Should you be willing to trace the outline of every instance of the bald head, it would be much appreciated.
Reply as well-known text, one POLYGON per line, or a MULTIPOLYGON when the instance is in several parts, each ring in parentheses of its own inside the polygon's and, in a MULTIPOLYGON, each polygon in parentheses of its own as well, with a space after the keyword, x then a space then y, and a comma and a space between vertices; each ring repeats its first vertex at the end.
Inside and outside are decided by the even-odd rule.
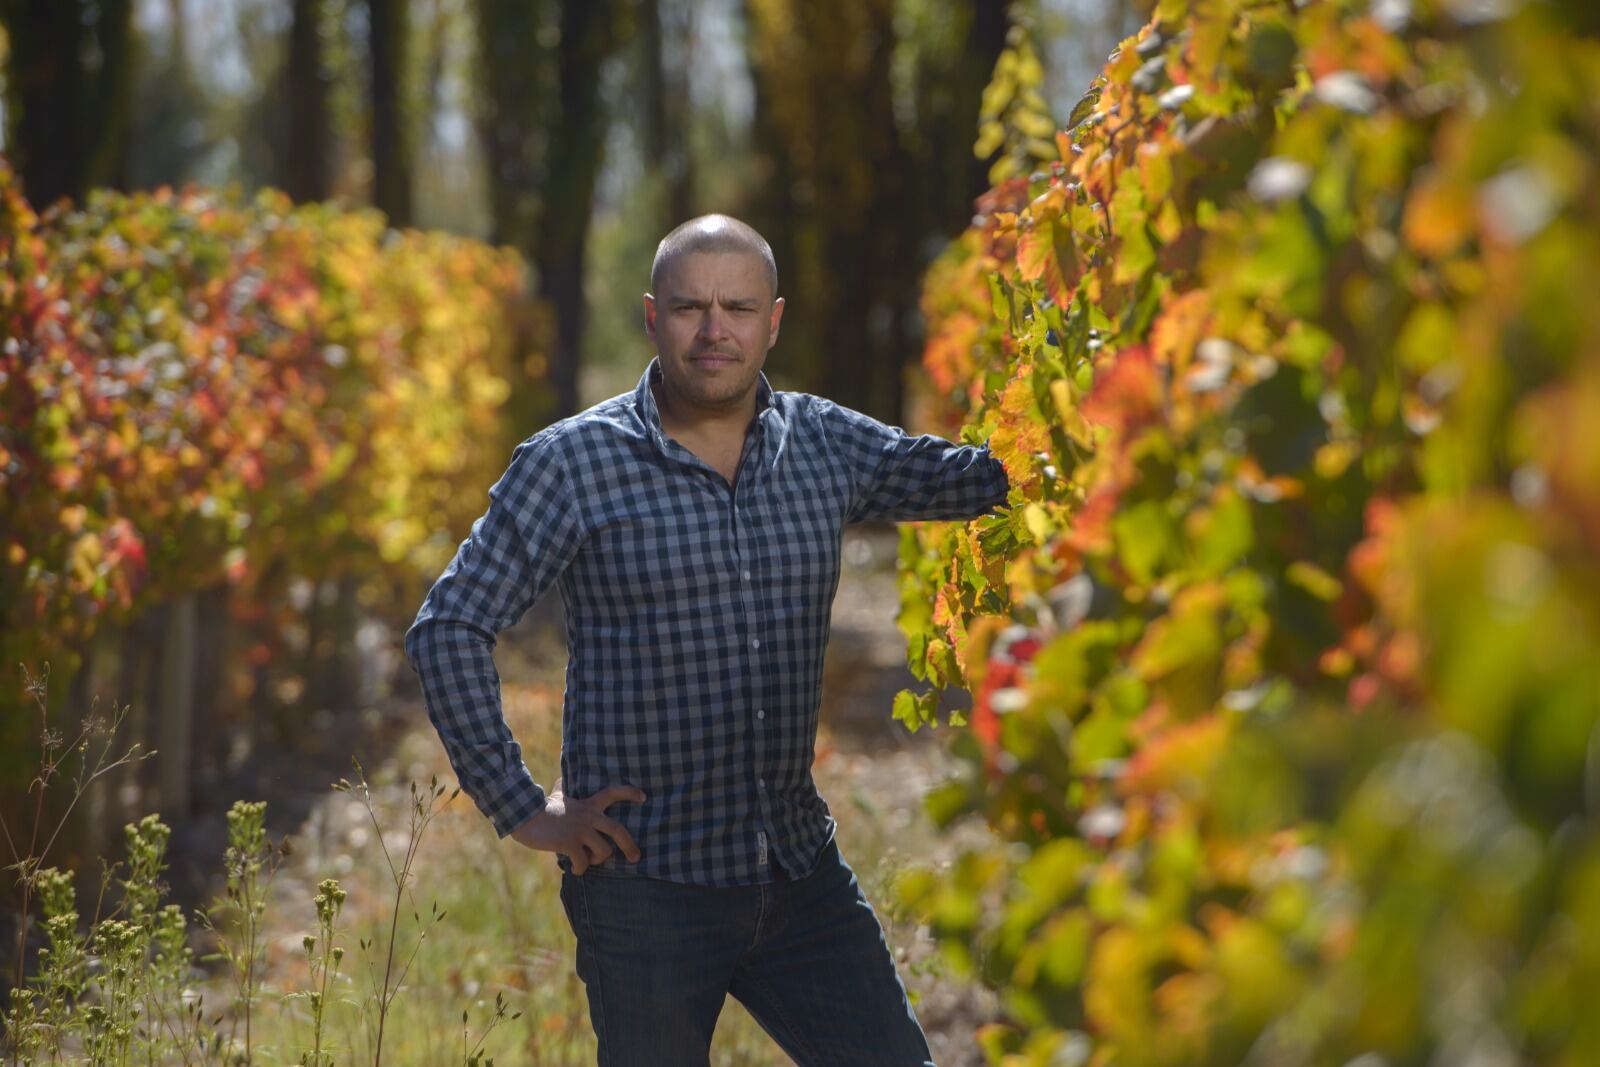
POLYGON ((772 296, 776 296, 778 279, 775 261, 769 244, 757 231, 743 222, 726 215, 708 214, 690 220, 673 229, 659 244, 651 269, 651 290, 659 294, 664 279, 685 256, 699 252, 733 252, 754 255, 762 261, 772 296))

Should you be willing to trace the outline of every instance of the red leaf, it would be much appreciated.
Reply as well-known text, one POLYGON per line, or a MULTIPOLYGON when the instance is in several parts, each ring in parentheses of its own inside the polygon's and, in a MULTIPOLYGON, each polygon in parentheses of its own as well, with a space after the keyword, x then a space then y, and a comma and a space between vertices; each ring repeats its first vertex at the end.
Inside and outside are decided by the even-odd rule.
POLYGON ((1122 350, 1106 359, 1106 365, 1097 371, 1094 383, 1082 406, 1083 415, 1091 422, 1109 428, 1118 436, 1126 436, 1157 419, 1162 412, 1163 392, 1161 379, 1148 347, 1140 344, 1122 350))

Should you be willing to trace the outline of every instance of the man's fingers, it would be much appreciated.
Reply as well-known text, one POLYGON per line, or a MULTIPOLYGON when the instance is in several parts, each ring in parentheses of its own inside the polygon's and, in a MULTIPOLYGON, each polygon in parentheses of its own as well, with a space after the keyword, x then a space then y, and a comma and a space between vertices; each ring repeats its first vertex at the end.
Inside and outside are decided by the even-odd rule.
POLYGON ((573 863, 573 874, 580 875, 590 866, 602 862, 612 851, 610 846, 592 827, 579 832, 575 840, 575 847, 568 853, 573 863))
MULTIPOLYGON (((587 867, 604 862, 619 847, 630 862, 638 862, 640 850, 628 830, 618 821, 603 814, 605 808, 620 801, 641 802, 646 798, 642 790, 630 785, 610 785, 582 800, 570 799, 568 813, 579 815, 579 823, 588 822, 588 826, 577 830, 572 840, 576 847, 569 855, 572 861, 572 872, 576 875, 582 874, 587 867)), ((558 777, 555 789, 560 789, 561 781, 558 777)))
POLYGON ((590 827, 581 833, 580 838, 582 847, 586 849, 589 855, 590 862, 597 864, 605 861, 613 851, 611 844, 594 828, 590 827))
POLYGON ((588 799, 602 811, 612 804, 620 801, 641 802, 645 799, 645 794, 636 787, 625 785, 612 785, 604 788, 588 799))
POLYGON ((604 833, 610 836, 622 850, 630 862, 638 862, 640 850, 629 832, 623 824, 611 818, 602 818, 596 825, 604 833))

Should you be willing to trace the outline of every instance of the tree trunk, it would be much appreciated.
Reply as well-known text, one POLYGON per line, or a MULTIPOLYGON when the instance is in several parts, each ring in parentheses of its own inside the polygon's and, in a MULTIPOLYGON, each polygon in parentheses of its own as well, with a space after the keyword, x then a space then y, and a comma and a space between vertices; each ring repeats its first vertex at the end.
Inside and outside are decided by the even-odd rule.
POLYGON ((287 57, 283 73, 288 122, 284 156, 280 162, 280 184, 295 203, 326 200, 331 192, 331 130, 328 108, 330 78, 323 56, 320 31, 324 20, 324 0, 293 0, 287 57))
POLYGON ((972 215, 971 202, 988 190, 990 184, 987 175, 992 159, 977 159, 969 148, 976 138, 982 93, 992 76, 995 65, 1004 48, 1011 17, 1011 0, 975 0, 974 16, 969 34, 968 63, 960 75, 965 89, 957 100, 966 106, 957 112, 958 130, 964 121, 968 164, 968 195, 952 217, 953 236, 966 227, 972 215))
POLYGON ((618 0, 562 0, 558 62, 559 111, 551 136, 535 244, 527 250, 539 268, 540 295, 552 303, 556 317, 555 349, 551 354, 550 384, 554 392, 554 419, 575 413, 579 406, 578 380, 586 312, 584 278, 590 217, 608 128, 600 93, 601 65, 621 43, 618 0))
POLYGON ((311 709, 328 709, 337 714, 348 714, 353 710, 358 686, 359 671, 355 643, 356 630, 359 624, 359 613, 355 595, 359 584, 354 577, 347 574, 336 578, 319 580, 308 615, 310 638, 306 652, 305 668, 309 683, 301 705, 311 709))
MULTIPOLYGON (((548 33, 548 13, 526 0, 478 0, 479 30, 487 100, 483 131, 490 176, 494 241, 516 245, 537 269, 537 294, 551 305, 556 321, 548 363, 547 385, 553 396, 552 420, 576 412, 579 403, 578 376, 586 312, 583 281, 590 218, 607 129, 599 82, 603 63, 624 41, 626 10, 621 0, 560 0, 556 33, 548 33)), ((540 390, 540 383, 520 383, 523 396, 540 390)), ((514 394, 512 408, 521 414, 526 404, 514 394)))
POLYGON ((477 0, 476 12, 484 107, 479 130, 487 165, 491 204, 491 242, 525 247, 532 220, 531 201, 537 190, 537 168, 547 110, 540 106, 545 97, 542 82, 548 56, 538 45, 541 4, 520 0, 477 0))
POLYGON ((131 809, 145 806, 148 798, 156 796, 159 788, 159 761, 162 757, 160 724, 164 701, 164 663, 168 648, 173 608, 169 602, 151 605, 141 619, 138 658, 140 683, 128 714, 129 742, 138 741, 141 753, 157 752, 155 758, 134 764, 131 774, 113 805, 114 819, 120 822, 131 809))
POLYGON ((920 271, 914 243, 927 221, 903 206, 912 202, 910 162, 895 115, 892 70, 896 41, 893 6, 882 7, 872 54, 865 76, 865 97, 872 102, 868 110, 865 143, 872 154, 875 176, 868 214, 869 227, 865 234, 869 261, 866 331, 862 341, 879 357, 868 364, 866 409, 877 417, 895 424, 901 420, 905 363, 909 347, 905 334, 911 309, 916 306, 917 281, 920 271))
POLYGON ((162 648, 161 699, 156 725, 159 809, 168 823, 187 821, 192 810, 191 771, 194 725, 194 687, 196 666, 197 612, 198 595, 190 591, 171 605, 162 648))
POLYGON ((134 99, 134 31, 132 21, 132 0, 98 0, 98 13, 93 32, 100 58, 98 67, 90 73, 91 94, 89 114, 79 120, 91 133, 85 165, 87 186, 127 190, 130 138, 134 99))
MULTIPOLYGON (((98 888, 97 860, 104 856, 109 863, 114 858, 106 851, 116 843, 107 841, 106 819, 95 819, 96 800, 104 812, 110 779, 98 779, 68 814, 75 779, 86 761, 92 761, 107 738, 91 738, 88 752, 69 757, 62 774, 51 783, 51 795, 46 805, 46 835, 65 817, 60 835, 46 861, 48 865, 75 872, 75 891, 82 894, 98 888)), ((70 685, 57 727, 68 740, 76 736, 92 715, 110 721, 116 712, 96 698, 107 674, 107 659, 115 655, 116 635, 103 632, 92 640, 70 685)), ((112 746, 109 755, 115 760, 120 750, 112 746)), ((32 908, 36 920, 39 914, 37 900, 32 908)), ((80 914, 87 914, 87 909, 80 905, 80 914)), ((34 806, 28 805, 30 818, 34 806)))
POLYGON ((8 151, 32 202, 42 210, 63 196, 80 203, 92 187, 126 188, 133 100, 135 55, 131 0, 6 0, 0 3, 0 21, 6 25, 11 45, 8 79, 8 151))
POLYGON ((985 165, 972 158, 979 103, 1009 29, 1008 2, 991 0, 946 5, 946 15, 970 46, 956 53, 901 51, 892 0, 745 0, 757 107, 753 132, 758 155, 771 169, 757 179, 756 213, 774 246, 793 306, 786 316, 784 350, 775 358, 808 387, 884 420, 904 419, 904 384, 920 351, 919 281, 931 248, 960 233, 971 218, 973 198, 987 188, 985 165), (897 86, 896 72, 911 75, 908 85, 897 86))
MULTIPOLYGON (((531 240, 534 202, 539 185, 538 168, 550 109, 543 104, 550 96, 544 85, 551 57, 538 45, 542 4, 524 0, 477 0, 475 8, 482 104, 478 130, 486 165, 490 207, 490 241, 526 250, 531 240)), ((513 377, 506 416, 511 425, 531 428, 547 420, 550 408, 542 373, 531 370, 513 377)), ((530 325, 528 335, 519 339, 517 362, 520 367, 536 358, 548 366, 549 341, 530 325)), ((537 291, 537 280, 530 279, 530 289, 537 291)))
MULTIPOLYGON (((745 215, 767 240, 773 252, 779 272, 779 294, 789 297, 779 343, 769 357, 770 365, 804 381, 814 353, 819 346, 813 329, 820 320, 805 307, 804 296, 808 292, 806 262, 800 257, 798 229, 800 210, 795 187, 796 165, 789 136, 777 116, 778 78, 759 61, 754 48, 745 50, 755 98, 750 136, 757 163, 745 215), (792 307, 798 294, 800 307, 792 307)), ((755 14, 753 0, 744 0, 743 17, 753 34, 755 14)))
POLYGON ((190 69, 187 41, 187 15, 185 9, 185 0, 168 0, 168 17, 171 24, 169 32, 169 65, 175 76, 185 80, 189 77, 190 69))
POLYGON ((648 165, 665 183, 665 205, 670 226, 675 226, 697 214, 692 153, 689 148, 688 118, 690 111, 687 73, 693 61, 694 7, 691 3, 672 4, 672 0, 641 0, 638 15, 644 66, 645 152, 648 165))
POLYGON ((228 641, 230 588, 225 582, 198 594, 195 651, 193 738, 191 750, 191 779, 196 810, 203 810, 211 803, 223 774, 228 748, 223 718, 224 706, 222 686, 225 679, 224 667, 232 653, 228 641))
POLYGON ((406 50, 409 37, 409 9, 407 0, 368 0, 371 110, 371 149, 373 168, 375 206, 386 214, 391 227, 412 226, 413 214, 411 170, 413 157, 406 92, 406 50))

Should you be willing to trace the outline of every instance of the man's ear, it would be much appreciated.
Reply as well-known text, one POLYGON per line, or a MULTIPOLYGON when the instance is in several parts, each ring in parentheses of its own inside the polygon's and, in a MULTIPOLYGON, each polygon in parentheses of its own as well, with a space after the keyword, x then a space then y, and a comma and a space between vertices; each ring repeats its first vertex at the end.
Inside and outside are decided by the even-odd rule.
POLYGON ((768 346, 769 348, 776 343, 779 334, 780 322, 785 304, 784 298, 780 297, 775 299, 770 324, 770 330, 768 346))
POLYGON ((645 332, 653 342, 655 338, 655 319, 656 313, 655 302, 652 294, 644 293, 643 298, 645 332))

